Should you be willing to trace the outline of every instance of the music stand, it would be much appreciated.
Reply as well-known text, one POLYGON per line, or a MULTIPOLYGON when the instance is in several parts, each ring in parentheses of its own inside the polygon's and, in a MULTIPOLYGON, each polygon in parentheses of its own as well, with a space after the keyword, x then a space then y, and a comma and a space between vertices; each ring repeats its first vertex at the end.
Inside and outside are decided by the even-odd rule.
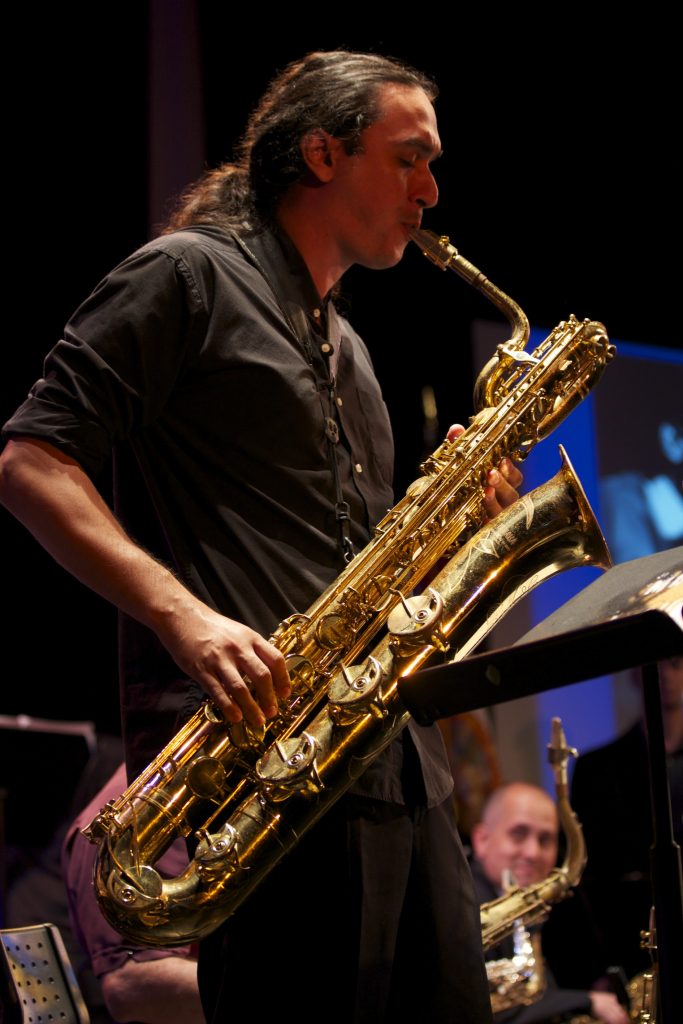
POLYGON ((37 850, 44 848, 69 807, 72 795, 82 775, 85 766, 97 746, 95 723, 84 721, 74 722, 39 718, 26 715, 10 716, 0 714, 0 928, 5 926, 5 904, 9 870, 8 851, 37 850))
POLYGON ((676 949, 683 950, 683 887, 680 850, 674 840, 656 662, 683 654, 683 548, 677 548, 613 567, 510 647, 489 651, 460 661, 424 670, 399 681, 398 688, 405 707, 420 724, 430 724, 438 719, 485 707, 630 668, 641 668, 653 818, 652 881, 655 915, 660 1003, 664 1024, 671 1024, 683 1020, 680 989, 674 977, 676 949), (549 670, 539 671, 539 666, 549 666, 549 670))

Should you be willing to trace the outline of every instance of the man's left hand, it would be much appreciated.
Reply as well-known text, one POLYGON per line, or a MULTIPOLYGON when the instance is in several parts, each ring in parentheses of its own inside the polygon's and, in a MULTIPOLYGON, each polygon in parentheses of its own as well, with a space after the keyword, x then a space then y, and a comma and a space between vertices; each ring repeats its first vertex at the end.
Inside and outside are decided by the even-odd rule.
POLYGON ((484 490, 484 501, 489 519, 493 518, 519 498, 518 490, 523 480, 523 474, 512 461, 506 458, 501 461, 498 467, 489 471, 487 475, 487 485, 484 490))
MULTIPOLYGON (((523 475, 517 466, 508 458, 504 458, 497 468, 491 469, 487 475, 487 481, 484 491, 484 503, 488 519, 493 518, 519 498, 519 489, 523 481, 523 475)), ((454 424, 449 430, 447 435, 449 440, 453 440, 461 435, 465 429, 461 424, 454 424)))

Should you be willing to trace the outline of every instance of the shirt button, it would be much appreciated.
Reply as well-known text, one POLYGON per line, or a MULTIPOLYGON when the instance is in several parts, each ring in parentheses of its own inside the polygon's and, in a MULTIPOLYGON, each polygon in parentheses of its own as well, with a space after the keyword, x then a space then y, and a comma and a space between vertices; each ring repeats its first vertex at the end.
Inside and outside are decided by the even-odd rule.
POLYGON ((354 468, 357 473, 362 473, 363 471, 363 467, 361 463, 356 463, 354 468))
POLYGON ((339 396, 338 395, 336 399, 336 403, 340 408, 343 404, 343 399, 339 396))
POLYGON ((330 353, 332 350, 332 346, 328 343, 323 343, 321 346, 321 351, 326 354, 330 353))

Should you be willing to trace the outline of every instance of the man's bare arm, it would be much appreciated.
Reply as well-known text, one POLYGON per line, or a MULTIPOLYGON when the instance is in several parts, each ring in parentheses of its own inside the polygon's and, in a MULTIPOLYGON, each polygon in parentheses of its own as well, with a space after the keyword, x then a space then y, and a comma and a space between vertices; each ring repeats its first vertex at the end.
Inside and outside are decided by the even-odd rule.
MULTIPOLYGON (((0 459, 0 499, 59 563, 83 583, 122 610, 154 631, 182 670, 198 682, 231 722, 244 718, 256 727, 277 713, 276 697, 287 697, 290 687, 283 656, 264 637, 242 624, 217 613, 191 593, 169 570, 146 552, 129 537, 80 465, 48 442, 30 438, 18 438, 9 442, 0 459)), ((506 459, 500 470, 491 471, 485 497, 489 518, 516 499, 521 473, 506 459)), ((461 432, 462 427, 453 427, 448 436, 461 432)))
POLYGON ((19 438, 9 442, 0 459, 0 499, 62 566, 93 590, 154 631, 182 670, 199 682, 231 722, 244 718, 255 726, 276 713, 276 696, 285 697, 290 689, 283 656, 259 634, 240 623, 218 614, 190 592, 172 573, 131 540, 80 465, 47 442, 29 438, 19 438))

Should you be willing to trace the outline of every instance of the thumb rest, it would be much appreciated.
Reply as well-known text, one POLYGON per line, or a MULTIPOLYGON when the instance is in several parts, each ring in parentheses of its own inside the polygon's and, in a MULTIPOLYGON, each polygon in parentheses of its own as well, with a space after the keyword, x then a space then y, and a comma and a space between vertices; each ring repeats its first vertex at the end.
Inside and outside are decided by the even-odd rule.
POLYGON ((478 379, 475 397, 476 411, 467 430, 454 441, 447 440, 422 464, 422 475, 376 527, 375 536, 304 614, 293 615, 278 626, 270 641, 284 654, 292 685, 290 698, 280 702, 278 716, 258 730, 245 723, 227 726, 211 702, 204 704, 122 796, 105 807, 83 833, 98 845, 94 887, 103 912, 114 928, 144 946, 179 945, 205 937, 233 912, 281 858, 401 731, 409 718, 396 689, 398 681, 447 651, 453 660, 465 657, 518 599, 543 580, 569 567, 591 564, 607 569, 611 560, 595 517, 563 449, 559 474, 487 523, 482 497, 488 471, 506 457, 519 461, 587 394, 615 352, 601 324, 569 317, 531 355, 521 350, 528 339, 528 324, 520 308, 468 264, 466 274, 452 245, 425 232, 412 233, 424 253, 473 280, 508 315, 514 333, 478 379), (197 850, 186 871, 175 879, 162 879, 153 865, 177 837, 197 836, 197 850), (434 579, 430 578, 445 556, 450 559, 434 579), (413 596, 429 577, 430 588, 413 596))

